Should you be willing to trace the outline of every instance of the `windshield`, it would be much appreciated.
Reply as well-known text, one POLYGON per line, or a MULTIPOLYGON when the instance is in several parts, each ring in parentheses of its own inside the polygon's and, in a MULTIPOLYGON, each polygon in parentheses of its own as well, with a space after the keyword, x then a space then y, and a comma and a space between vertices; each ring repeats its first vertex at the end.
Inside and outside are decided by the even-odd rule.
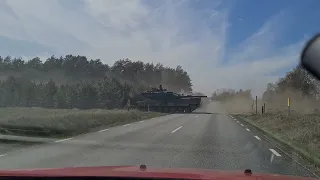
POLYGON ((305 42, 318 30, 320 1, 276 1, 234 0, 217 1, 209 0, 159 0, 155 1, 135 0, 42 0, 1 0, 0 5, 0 140, 0 169, 45 168, 111 166, 138 166, 144 163, 147 167, 168 168, 192 168, 242 172, 249 168, 255 173, 266 173, 297 176, 318 177, 320 161, 320 145, 319 82, 298 65, 299 55, 305 42))

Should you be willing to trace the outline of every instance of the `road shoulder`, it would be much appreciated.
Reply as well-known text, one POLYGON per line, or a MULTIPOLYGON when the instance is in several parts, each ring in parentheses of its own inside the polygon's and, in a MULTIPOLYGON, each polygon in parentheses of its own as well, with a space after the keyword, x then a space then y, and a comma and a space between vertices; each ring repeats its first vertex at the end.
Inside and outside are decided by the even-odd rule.
POLYGON ((238 114, 232 114, 233 117, 237 118, 237 120, 241 121, 252 128, 253 129, 260 134, 261 137, 270 143, 275 146, 294 161, 307 169, 313 174, 319 178, 320 176, 320 161, 314 156, 308 153, 302 149, 296 146, 273 133, 258 125, 253 121, 249 118, 242 116, 244 115, 238 114))

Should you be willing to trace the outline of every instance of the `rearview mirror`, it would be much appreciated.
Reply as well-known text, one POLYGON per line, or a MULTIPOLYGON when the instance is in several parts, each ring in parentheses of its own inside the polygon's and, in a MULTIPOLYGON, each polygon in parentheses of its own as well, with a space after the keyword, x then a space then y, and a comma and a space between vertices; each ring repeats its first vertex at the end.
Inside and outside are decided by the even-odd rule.
POLYGON ((302 67, 303 67, 313 75, 319 80, 320 80, 320 33, 316 35, 313 38, 308 41, 302 52, 301 57, 301 63, 302 67))

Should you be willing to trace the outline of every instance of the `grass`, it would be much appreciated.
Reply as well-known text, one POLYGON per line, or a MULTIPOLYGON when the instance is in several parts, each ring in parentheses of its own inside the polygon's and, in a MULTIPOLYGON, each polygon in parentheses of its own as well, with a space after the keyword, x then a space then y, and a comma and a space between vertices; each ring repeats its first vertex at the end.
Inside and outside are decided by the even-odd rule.
POLYGON ((283 112, 278 112, 276 113, 269 113, 262 115, 236 115, 239 117, 258 128, 270 137, 288 146, 300 154, 306 159, 318 168, 316 168, 317 173, 319 173, 320 161, 320 116, 316 114, 301 114, 293 112, 289 115, 283 112))
POLYGON ((100 127, 105 127, 105 128, 119 125, 129 123, 162 115, 161 113, 151 112, 143 112, 135 110, 106 110, 96 109, 92 110, 64 109, 63 110, 57 109, 31 108, 0 108, 0 134, 20 135, 29 136, 54 137, 63 137, 72 136, 94 130, 100 127))

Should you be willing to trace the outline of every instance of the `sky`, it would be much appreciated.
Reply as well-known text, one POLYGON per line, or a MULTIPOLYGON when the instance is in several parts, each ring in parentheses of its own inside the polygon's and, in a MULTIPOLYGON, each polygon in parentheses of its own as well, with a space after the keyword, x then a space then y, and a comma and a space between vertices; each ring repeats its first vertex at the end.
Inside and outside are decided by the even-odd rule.
POLYGON ((320 10, 320 0, 270 0, 266 1, 258 0, 0 0, 0 56, 19 56, 27 59, 37 56, 43 60, 52 55, 59 56, 68 54, 83 55, 93 59, 99 58, 105 63, 112 65, 117 59, 128 58, 135 61, 162 63, 166 66, 175 67, 180 64, 188 73, 191 78, 194 90, 203 92, 209 95, 215 90, 223 88, 244 89, 252 89, 253 95, 260 95, 265 89, 267 83, 273 82, 297 65, 300 53, 305 41, 319 30, 320 10))

